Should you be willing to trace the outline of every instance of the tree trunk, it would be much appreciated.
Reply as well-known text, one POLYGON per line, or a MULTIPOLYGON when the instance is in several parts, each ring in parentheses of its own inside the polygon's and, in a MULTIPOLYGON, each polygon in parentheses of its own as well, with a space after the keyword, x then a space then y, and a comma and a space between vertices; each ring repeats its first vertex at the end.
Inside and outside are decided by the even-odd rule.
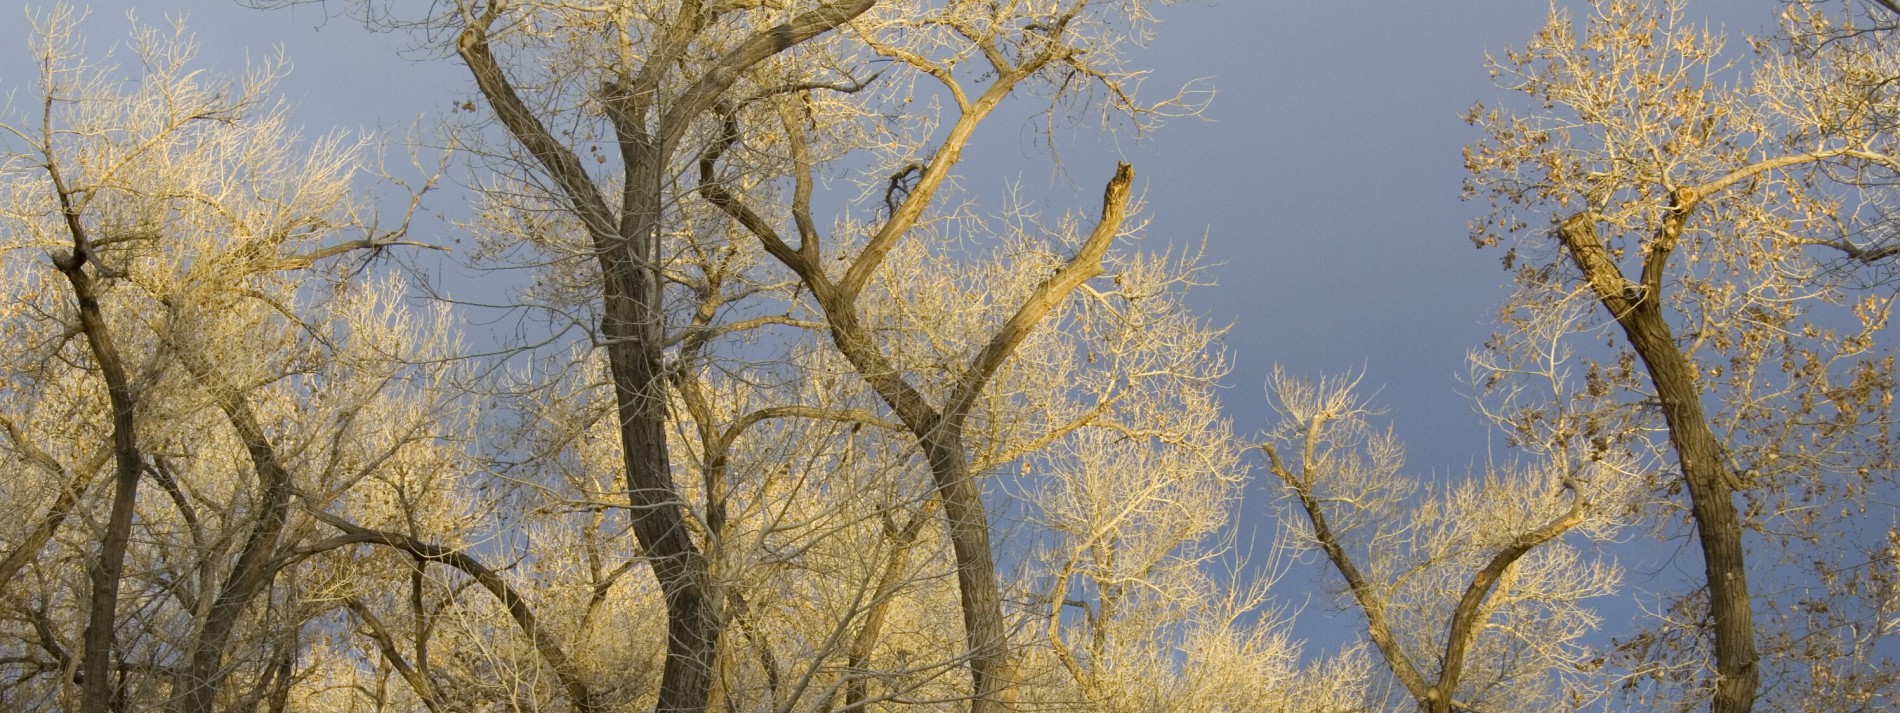
MULTIPOLYGON (((458 52, 501 122, 555 180, 593 242, 603 275, 603 313, 601 325, 612 380, 634 532, 662 590, 668 611, 668 641, 657 711, 702 711, 706 705, 719 622, 706 596, 707 576, 705 560, 689 537, 681 510, 684 504, 673 484, 666 441, 667 399, 661 350, 664 331, 657 247, 661 205, 660 178, 665 156, 651 136, 631 134, 632 120, 617 123, 630 127, 620 143, 626 173, 618 219, 573 152, 559 142, 518 96, 489 47, 487 31, 492 14, 466 27, 458 38, 458 52)), ((647 112, 637 106, 631 110, 643 121, 647 112)))
POLYGON ((173 345, 189 374, 211 393, 246 448, 258 480, 259 500, 255 523, 192 644, 189 664, 176 685, 180 713, 211 713, 223 685, 225 652, 247 606, 270 586, 278 569, 271 562, 287 520, 292 494, 291 481, 248 401, 191 345, 173 345))
POLYGON ((971 708, 972 713, 1012 709, 1015 673, 1009 658, 1006 623, 1003 617, 986 513, 981 494, 969 470, 968 457, 960 438, 960 428, 947 428, 925 437, 924 448, 940 497, 957 567, 957 578, 976 697, 971 708))
POLYGON ((791 47, 824 34, 868 10, 876 0, 847 0, 825 4, 759 31, 721 55, 720 60, 669 102, 659 104, 658 91, 677 59, 718 11, 687 2, 676 17, 660 26, 662 38, 634 77, 614 77, 600 83, 600 97, 616 132, 624 171, 617 219, 599 187, 570 148, 560 142, 523 101, 493 55, 488 33, 498 7, 489 6, 457 35, 457 51, 502 124, 547 173, 589 233, 602 268, 604 312, 601 327, 613 382, 634 532, 664 594, 668 612, 668 644, 657 711, 704 711, 708 700, 721 618, 711 597, 706 559, 686 532, 683 501, 672 480, 666 435, 668 397, 662 351, 665 334, 659 240, 664 175, 675 145, 748 69, 791 47))
POLYGON ((806 264, 795 266, 825 311, 835 346, 899 417, 918 444, 929 465, 955 557, 960 601, 973 688, 972 713, 983 713, 1008 708, 1016 677, 1008 659, 1006 626, 1001 610, 985 507, 969 469, 968 457, 961 440, 961 416, 939 414, 878 348, 857 318, 856 305, 806 264))
POLYGON ((1760 678, 1738 511, 1733 501, 1734 474, 1729 471, 1721 444, 1712 431, 1703 410, 1694 370, 1677 344, 1661 312, 1660 267, 1680 225, 1680 214, 1662 228, 1670 233, 1652 243, 1643 285, 1628 282, 1603 248, 1592 217, 1582 213, 1565 221, 1558 231, 1569 253, 1606 308, 1616 319, 1646 367, 1660 403, 1687 487, 1704 559, 1714 636, 1717 676, 1711 713, 1749 713, 1755 699, 1760 678))
POLYGON ((114 694, 108 673, 114 644, 118 593, 142 469, 142 459, 137 444, 134 421, 135 399, 121 358, 104 319, 94 283, 84 268, 92 258, 90 241, 60 173, 49 162, 48 171, 61 205, 74 248, 71 254, 55 257, 55 266, 67 277, 76 299, 80 324, 106 384, 113 415, 114 495, 98 559, 90 571, 89 619, 84 635, 85 649, 81 665, 82 684, 81 713, 106 713, 114 694))
MULTIPOLYGON (((658 193, 630 189, 621 235, 601 245, 600 259, 605 281, 605 312, 601 326, 613 381, 634 530, 663 593, 668 610, 668 648, 657 711, 701 711, 707 704, 720 623, 708 596, 707 561, 689 537, 682 511, 684 504, 673 483, 666 437, 668 395, 661 352, 664 337, 657 269, 658 193)), ((652 174, 657 181, 658 166, 650 160, 637 167, 639 174, 652 174)))

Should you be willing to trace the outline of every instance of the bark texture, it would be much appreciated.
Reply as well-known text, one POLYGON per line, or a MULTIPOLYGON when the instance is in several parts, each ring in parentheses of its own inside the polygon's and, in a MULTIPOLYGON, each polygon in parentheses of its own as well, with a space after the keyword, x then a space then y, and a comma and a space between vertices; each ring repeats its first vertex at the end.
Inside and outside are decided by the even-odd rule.
POLYGON ((1557 232, 1567 251, 1606 310, 1614 317, 1642 361, 1654 386, 1691 500, 1692 512, 1705 562, 1717 672, 1711 713, 1749 713, 1757 695, 1759 671, 1739 512, 1733 501, 1736 480, 1703 410, 1695 372, 1664 319, 1660 295, 1663 269, 1698 194, 1707 195, 1712 191, 1678 191, 1676 205, 1648 246, 1641 283, 1628 282, 1606 251, 1596 231, 1595 217, 1583 213, 1564 220, 1557 232))
POLYGON ((72 253, 54 257, 55 265, 67 279, 75 297, 80 325, 106 384, 113 415, 114 493, 99 556, 90 573, 89 617, 84 636, 84 649, 80 670, 82 678, 81 713, 105 713, 114 703, 109 671, 114 644, 118 594, 143 465, 137 441, 134 420, 136 401, 123 362, 103 315, 96 284, 85 268, 94 258, 91 240, 61 173, 49 161, 47 169, 58 198, 73 245, 72 253))
POLYGON ((657 711, 704 711, 709 698, 721 625, 704 554, 689 536, 682 507, 686 506, 672 478, 666 435, 668 394, 662 348, 666 333, 662 300, 660 232, 665 174, 679 142, 748 70, 778 53, 830 31, 869 9, 876 0, 830 2, 746 37, 674 96, 661 100, 660 90, 685 54, 720 12, 719 5, 690 0, 654 29, 654 43, 642 67, 600 81, 598 95, 614 128, 623 166, 622 188, 615 208, 576 154, 550 131, 515 89, 491 48, 489 29, 497 20, 495 5, 470 20, 457 38, 457 52, 499 120, 551 180, 587 231, 601 268, 603 311, 600 327, 612 379, 634 532, 666 600, 669 634, 657 711))

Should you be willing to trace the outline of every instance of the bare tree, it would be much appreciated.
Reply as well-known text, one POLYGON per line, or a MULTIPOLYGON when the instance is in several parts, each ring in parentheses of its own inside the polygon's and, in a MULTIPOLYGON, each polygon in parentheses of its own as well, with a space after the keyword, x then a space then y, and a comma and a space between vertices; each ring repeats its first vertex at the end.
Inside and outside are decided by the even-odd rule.
POLYGON ((1017 367, 1033 379, 1069 384, 1093 398, 1042 407, 1053 415, 1076 413, 1048 447, 1024 460, 1025 477, 1034 485, 1023 495, 1044 535, 1036 575, 1041 582, 1031 623, 1042 639, 1022 643, 1025 680, 1042 682, 1024 692, 1023 701, 1053 707, 1078 699, 1091 711, 1219 711, 1236 707, 1283 711, 1343 711, 1361 708, 1369 666, 1362 650, 1350 650, 1334 661, 1308 661, 1282 628, 1287 622, 1268 592, 1287 568, 1282 545, 1261 556, 1241 548, 1239 494, 1246 481, 1238 443, 1214 400, 1222 363, 1206 358, 1218 335, 1180 310, 1180 292, 1166 284, 1188 275, 1177 261, 1145 256, 1117 266, 1118 293, 1046 327, 1086 346, 1078 353, 1037 348, 1023 354, 1035 364, 1017 367))
POLYGON ((1642 475, 1601 410, 1569 397, 1568 353, 1555 340, 1569 323, 1553 319, 1543 334, 1543 363, 1474 363, 1474 372, 1504 394, 1488 411, 1509 434, 1519 458, 1491 466, 1481 475, 1437 488, 1403 474, 1404 448, 1391 433, 1373 427, 1374 409, 1355 393, 1358 378, 1297 379, 1277 370, 1268 383, 1269 400, 1282 417, 1263 446, 1272 471, 1294 503, 1290 534, 1321 555, 1344 584, 1344 597, 1366 620, 1366 635, 1403 693, 1423 712, 1576 708, 1561 684, 1590 658, 1579 641, 1599 620, 1582 602, 1616 592, 1622 575, 1614 563, 1590 558, 1582 544, 1613 535, 1630 510, 1629 494, 1642 475))
POLYGON ((658 710, 702 710, 706 704, 721 622, 703 548, 692 539, 673 476, 666 435, 669 395, 664 349, 668 339, 662 253, 668 183, 677 167, 681 144, 756 66, 789 49, 831 31, 870 8, 872 0, 806 4, 695 2, 587 8, 550 3, 461 2, 423 23, 454 36, 454 50, 473 77, 495 118, 522 150, 513 167, 569 212, 585 232, 599 274, 599 330, 615 386, 616 414, 634 533, 662 591, 668 612, 668 648, 658 710), (551 129, 552 122, 578 112, 599 112, 606 124, 598 135, 551 129), (515 52, 554 58, 552 82, 543 82, 530 67, 508 68, 505 58, 515 52), (619 171, 611 180, 590 173, 581 156, 604 148, 615 155, 619 171), (570 34, 583 27, 599 27, 601 35, 570 34))
MULTIPOLYGON (((1763 690, 1764 673, 1776 676, 1775 691, 1816 690, 1831 654, 1774 644, 1785 617, 1757 618, 1758 611, 1782 609, 1846 571, 1827 564, 1805 574, 1774 563, 1776 550, 1803 567, 1838 556, 1841 551, 1795 553, 1806 542, 1867 540, 1869 531, 1804 513, 1818 503, 1839 503, 1888 486, 1891 359, 1874 348, 1873 337, 1888 320, 1888 299, 1854 289, 1859 277, 1885 270, 1884 188, 1893 172, 1890 96, 1853 81, 1874 66, 1844 62, 1855 42, 1817 53, 1788 50, 1815 42, 1837 21, 1804 4, 1785 14, 1783 43, 1760 41, 1750 76, 1733 70, 1742 59, 1723 53, 1723 34, 1687 20, 1682 2, 1595 1, 1580 23, 1558 11, 1527 45, 1491 62, 1499 82, 1536 100, 1528 110, 1476 108, 1469 117, 1486 135, 1467 150, 1468 195, 1490 199, 1493 211, 1474 225, 1473 238, 1480 246, 1511 242, 1506 259, 1523 287, 1512 306, 1527 322, 1543 319, 1581 293, 1596 301, 1622 337, 1593 371, 1598 384, 1650 409, 1676 458, 1675 476, 1655 485, 1661 492, 1685 492, 1703 559, 1708 621, 1689 606, 1690 625, 1712 639, 1713 677, 1690 676, 1693 696, 1710 695, 1719 713, 1750 711, 1763 690), (1773 576, 1776 595, 1751 594, 1751 583, 1773 576), (1763 534, 1764 549, 1748 546, 1748 531, 1763 534)), ((1845 635, 1852 626, 1818 625, 1795 635, 1812 643, 1845 635)), ((1893 53, 1884 49, 1854 56, 1883 61, 1893 53)))
MULTIPOLYGON (((1102 86, 1111 98, 1109 109, 1142 116, 1114 45, 1119 36, 1104 27, 1114 11, 1086 2, 1041 2, 986 6, 963 3, 885 3, 852 24, 871 54, 896 64, 905 74, 889 79, 901 92, 942 91, 947 110, 940 133, 936 116, 922 114, 911 130, 853 129, 861 111, 790 96, 748 115, 735 105, 726 111, 726 129, 701 155, 699 194, 758 239, 771 256, 794 273, 813 300, 836 350, 903 425, 928 463, 954 551, 976 710, 1009 704, 1016 685, 988 521, 965 432, 989 384, 1034 330, 1087 283, 1102 274, 1111 244, 1124 231, 1133 172, 1124 164, 1109 182, 1094 226, 1070 235, 1069 256, 1016 268, 1039 280, 988 310, 969 310, 949 328, 925 328, 923 344, 878 335, 867 312, 873 300, 914 298, 917 275, 887 271, 887 258, 907 242, 963 218, 954 211, 932 210, 975 130, 1024 85, 1049 80, 1059 96, 1102 86), (828 236, 812 217, 812 189, 819 160, 863 149, 887 176, 858 215, 828 236), (778 160, 793 176, 788 205, 759 208, 757 190, 745 190, 730 152, 751 125, 770 125, 786 134, 781 147, 752 140, 753 149, 778 160), (868 147, 848 143, 865 134, 889 137, 868 147), (959 65, 977 63, 980 78, 959 65)), ((1131 22, 1142 21, 1139 5, 1132 8, 1131 22)), ((911 110, 888 104, 901 117, 911 110)))
MULTIPOLYGON (((338 328, 367 339, 416 336, 385 312, 402 288, 353 284, 351 267, 328 269, 349 255, 398 245, 401 230, 378 230, 358 203, 354 181, 364 146, 336 135, 308 143, 292 132, 266 93, 282 66, 266 62, 241 82, 215 81, 190 69, 194 48, 182 33, 135 27, 130 46, 142 70, 129 78, 78 53, 77 14, 61 8, 36 16, 42 84, 34 123, 11 123, 0 216, 6 223, 9 300, 23 306, 8 315, 8 401, 3 416, 10 448, 39 471, 19 473, 55 495, 48 511, 7 557, 11 585, 30 561, 49 568, 86 536, 60 533, 87 507, 86 484, 103 462, 92 439, 109 432, 114 472, 110 514, 97 533, 98 556, 84 558, 92 579, 81 655, 68 655, 59 635, 64 605, 56 576, 31 593, 9 585, 14 605, 34 609, 34 639, 62 670, 32 672, 79 683, 82 711, 168 704, 182 711, 210 711, 224 689, 234 643, 282 624, 255 606, 272 591, 278 551, 297 531, 290 519, 296 469, 321 470, 323 439, 346 439, 353 417, 391 396, 390 379, 404 367, 369 341, 342 348, 328 340, 338 328), (70 300, 46 289, 43 261, 47 254, 70 288, 70 300), (141 504, 137 486, 152 480, 166 497, 141 504), (289 427, 281 422, 295 409, 321 421, 289 427), (302 303, 319 291, 330 293, 321 306, 302 303), (88 341, 83 356, 71 341, 82 334, 88 341)), ((269 650, 246 649, 247 661, 269 650)))

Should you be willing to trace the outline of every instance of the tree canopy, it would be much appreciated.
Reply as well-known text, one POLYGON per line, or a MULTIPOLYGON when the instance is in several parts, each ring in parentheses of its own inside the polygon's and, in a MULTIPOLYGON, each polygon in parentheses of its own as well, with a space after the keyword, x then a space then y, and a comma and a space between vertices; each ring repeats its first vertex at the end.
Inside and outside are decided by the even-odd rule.
POLYGON ((280 93, 288 62, 272 54, 234 74, 205 67, 186 27, 139 24, 107 53, 86 13, 62 6, 28 11, 35 42, 0 61, 33 69, 0 125, 0 495, 16 516, 0 520, 0 708, 85 711, 1158 711, 1881 710, 1900 702, 1900 491, 1895 484, 1893 278, 1900 253, 1891 188, 1900 177, 1900 9, 1884 2, 1781 2, 1766 33, 1738 34, 1694 20, 1686 0, 1599 0, 1557 5, 1522 44, 1483 50, 1496 89, 1465 115, 1468 235, 1511 287, 1468 360, 1464 396, 1445 405, 1491 430, 1463 473, 1420 472, 1360 366, 1306 375, 1275 367, 1261 398, 1230 392, 1235 353, 1195 297, 1223 255, 1151 230, 1141 158, 1078 159, 1071 136, 1130 141, 1197 122, 1210 97, 1198 87, 1143 84, 1162 0, 458 0, 323 6, 345 30, 402 32, 416 51, 386 61, 454 67, 453 110, 402 136, 298 129, 280 93), (1017 160, 1073 182, 1045 192, 993 180, 968 160, 1015 128, 1034 146, 1017 160), (1297 622, 1319 619, 1349 635, 1305 642, 1297 622), (442 271, 473 271, 484 283, 450 297, 442 271), (1244 398, 1272 415, 1238 423, 1227 404, 1244 398))

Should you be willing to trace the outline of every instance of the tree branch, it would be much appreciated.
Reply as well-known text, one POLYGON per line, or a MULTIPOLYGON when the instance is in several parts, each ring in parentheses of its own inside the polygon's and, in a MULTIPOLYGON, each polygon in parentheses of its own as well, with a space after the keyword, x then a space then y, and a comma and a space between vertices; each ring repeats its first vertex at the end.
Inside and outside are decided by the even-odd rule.
MULTIPOLYGON (((1272 444, 1262 444, 1261 448, 1268 456, 1271 470, 1296 496, 1314 531, 1314 538, 1334 567, 1346 581, 1349 591, 1368 620, 1368 634, 1400 682, 1417 701, 1428 701, 1432 691, 1415 665, 1399 646, 1386 615, 1384 602, 1347 553, 1330 527, 1320 504, 1308 484, 1287 469, 1272 444)), ((1317 423, 1308 427, 1317 429, 1317 423)))
POLYGON ((1451 710, 1451 702, 1460 682, 1467 654, 1482 628, 1483 619, 1479 616, 1485 602, 1506 570, 1532 549, 1561 535, 1582 522, 1586 504, 1573 479, 1567 473, 1563 479, 1563 489, 1571 493, 1572 505, 1562 514, 1534 530, 1520 535, 1491 557, 1484 567, 1474 575, 1454 611, 1448 635, 1442 668, 1437 682, 1432 688, 1432 704, 1447 712, 1451 710))
POLYGON ((796 16, 789 21, 756 34, 726 54, 673 102, 661 118, 658 145, 662 155, 669 154, 690 127, 690 122, 711 108, 746 71, 755 65, 787 49, 831 31, 857 17, 876 4, 876 0, 842 0, 835 3, 828 3, 796 16))
POLYGON ((462 551, 432 544, 403 534, 363 527, 321 510, 309 509, 313 516, 345 534, 295 549, 288 557, 292 559, 300 559, 327 551, 358 544, 381 545, 402 551, 421 560, 445 564, 467 574, 499 600, 567 690, 572 703, 577 710, 589 713, 601 713, 606 709, 595 703, 577 668, 553 633, 542 627, 531 606, 501 576, 474 557, 462 551))
POLYGON ((567 147, 559 142, 520 97, 494 56, 489 42, 488 29, 495 19, 495 10, 491 8, 479 17, 471 17, 457 39, 457 51, 502 124, 556 182, 582 222, 596 236, 613 235, 616 226, 610 209, 581 162, 567 147))
POLYGON ((62 488, 52 504, 34 527, 0 563, 0 591, 5 591, 9 582, 25 565, 34 560, 71 512, 86 489, 91 485, 93 472, 102 464, 104 453, 98 460, 102 462, 90 464, 77 473, 70 473, 51 456, 30 440, 13 421, 0 416, 0 427, 6 431, 27 462, 41 469, 62 482, 62 488))
POLYGON ((383 657, 395 668, 428 710, 434 713, 440 713, 443 709, 434 692, 433 686, 406 660, 379 618, 355 596, 344 598, 344 603, 357 618, 363 622, 371 638, 377 645, 383 657))
POLYGON ((181 710, 187 713, 209 713, 223 684, 223 654, 245 608, 260 593, 269 587, 279 569, 271 562, 281 535, 286 525, 292 494, 291 478, 246 397, 222 375, 200 350, 174 342, 171 349, 194 380, 201 384, 226 417, 250 457, 261 494, 258 514, 233 566, 195 635, 188 668, 178 684, 181 710))
POLYGON ((815 262, 807 261, 805 253, 786 244, 769 222, 743 203, 720 183, 716 174, 716 164, 726 151, 739 140, 739 129, 736 114, 731 110, 720 111, 722 130, 717 138, 702 151, 697 161, 699 176, 698 192, 713 205, 753 234, 767 251, 807 282, 825 282, 826 278, 815 262))
POLYGON ((995 373, 1036 326, 1079 285, 1103 272, 1103 259, 1114 238, 1119 235, 1126 213, 1133 170, 1129 164, 1122 163, 1105 189, 1101 217, 1073 259, 1037 287, 1019 306, 1016 312, 994 335, 965 371, 942 410, 946 418, 961 420, 966 416, 970 405, 995 373))

